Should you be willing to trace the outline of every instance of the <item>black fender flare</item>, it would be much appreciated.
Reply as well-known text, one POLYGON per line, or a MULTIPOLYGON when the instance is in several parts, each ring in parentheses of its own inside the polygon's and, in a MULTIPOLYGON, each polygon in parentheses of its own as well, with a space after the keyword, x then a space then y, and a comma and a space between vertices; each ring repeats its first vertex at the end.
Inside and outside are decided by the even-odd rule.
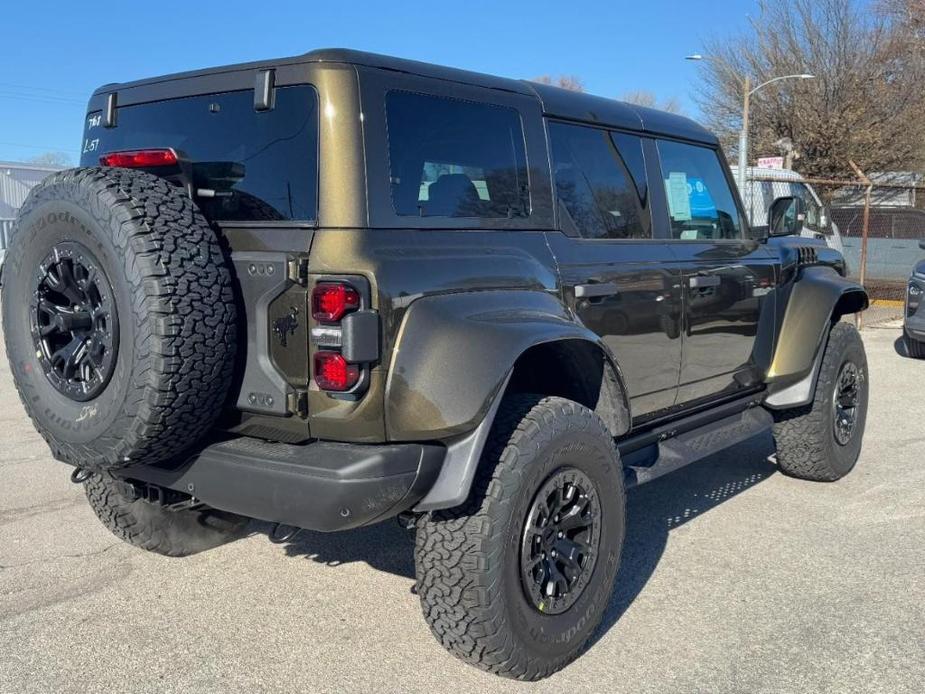
POLYGON ((465 499, 496 412, 518 358, 532 347, 554 341, 583 340, 598 346, 606 360, 607 369, 615 380, 628 425, 630 408, 624 379, 611 352, 596 334, 580 323, 555 294, 543 291, 511 291, 499 290, 436 295, 415 300, 405 313, 394 348, 385 391, 386 425, 389 441, 445 441, 448 451, 441 473, 430 492, 415 508, 422 511, 455 506, 465 499))
POLYGON ((869 297, 863 286, 842 276, 830 266, 805 267, 789 290, 773 356, 766 377, 770 392, 764 404, 774 409, 784 409, 808 404, 814 398, 816 378, 831 324, 845 315, 865 310, 869 304, 869 297))

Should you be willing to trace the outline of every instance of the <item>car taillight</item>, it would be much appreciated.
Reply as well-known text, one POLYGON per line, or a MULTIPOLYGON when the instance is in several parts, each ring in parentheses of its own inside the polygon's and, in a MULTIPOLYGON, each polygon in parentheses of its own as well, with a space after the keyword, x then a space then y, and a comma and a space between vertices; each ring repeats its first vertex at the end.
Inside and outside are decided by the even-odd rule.
POLYGON ((360 376, 360 366, 355 364, 349 364, 339 352, 327 351, 317 351, 314 357, 314 378, 319 388, 328 391, 348 391, 358 383, 360 376))
POLYGON ((176 151, 169 149, 156 149, 134 150, 114 152, 102 155, 99 159, 101 166, 110 167, 133 168, 144 168, 176 165, 178 161, 176 151))
POLYGON ((319 283, 313 290, 311 300, 313 318, 320 322, 330 323, 339 321, 344 315, 359 308, 360 304, 360 295, 352 286, 340 283, 319 283))

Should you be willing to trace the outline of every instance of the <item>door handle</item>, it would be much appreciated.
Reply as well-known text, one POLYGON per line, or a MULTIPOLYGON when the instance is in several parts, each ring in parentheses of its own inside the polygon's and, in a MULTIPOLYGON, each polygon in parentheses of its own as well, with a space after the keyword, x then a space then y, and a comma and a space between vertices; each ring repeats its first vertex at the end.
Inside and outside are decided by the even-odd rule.
POLYGON ((689 286, 694 289, 714 287, 720 286, 722 280, 720 276, 716 275, 696 275, 689 278, 689 286))
POLYGON ((604 283, 592 283, 575 285, 574 293, 576 298, 589 298, 611 296, 620 293, 616 283, 610 282, 604 283))

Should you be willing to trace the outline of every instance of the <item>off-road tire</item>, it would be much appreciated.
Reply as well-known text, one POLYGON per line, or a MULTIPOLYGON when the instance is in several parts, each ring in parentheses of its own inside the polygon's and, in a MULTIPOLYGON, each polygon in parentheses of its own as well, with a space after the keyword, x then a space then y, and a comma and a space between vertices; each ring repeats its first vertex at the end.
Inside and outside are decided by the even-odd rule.
POLYGON ((775 421, 773 432, 777 450, 777 464, 781 471, 790 476, 813 481, 836 481, 850 472, 856 464, 861 448, 867 413, 869 389, 867 363, 864 346, 856 327, 845 322, 837 322, 831 327, 821 365, 813 402, 806 406, 774 412, 775 421), (833 401, 837 379, 844 364, 849 360, 857 366, 861 374, 857 418, 852 436, 845 446, 839 443, 834 434, 834 414, 833 401))
POLYGON ((904 332, 904 342, 907 353, 910 357, 917 359, 925 359, 925 342, 916 340, 904 332))
POLYGON ((154 553, 175 557, 186 556, 219 546, 241 537, 245 532, 250 519, 230 513, 208 509, 189 509, 171 510, 145 500, 136 500, 126 494, 119 481, 108 473, 95 473, 84 483, 86 496, 91 507, 104 526, 119 538, 132 545, 154 553))
POLYGON ((55 173, 31 191, 14 226, 7 256, 2 297, 4 336, 16 387, 27 412, 56 458, 87 469, 115 468, 130 463, 157 463, 173 458, 198 441, 214 423, 230 388, 235 356, 235 308, 231 274, 216 232, 182 189, 146 172, 124 169, 81 168, 55 173), (92 254, 108 280, 118 320, 115 366, 104 390, 88 401, 76 401, 59 391, 46 376, 32 332, 35 322, 30 306, 44 258, 63 245, 75 243, 92 254))
POLYGON ((539 680, 561 669, 580 655, 606 612, 620 558, 625 526, 625 504, 622 468, 613 439, 598 416, 583 406, 563 398, 516 394, 505 399, 497 414, 468 500, 458 508, 430 513, 417 524, 415 556, 417 588, 425 618, 438 641, 454 656, 491 673, 523 680, 539 680), (545 480, 564 468, 576 468, 592 481, 601 504, 601 530, 599 550, 587 583, 572 606, 560 614, 543 614, 528 599, 520 574, 521 539, 527 511, 545 480))

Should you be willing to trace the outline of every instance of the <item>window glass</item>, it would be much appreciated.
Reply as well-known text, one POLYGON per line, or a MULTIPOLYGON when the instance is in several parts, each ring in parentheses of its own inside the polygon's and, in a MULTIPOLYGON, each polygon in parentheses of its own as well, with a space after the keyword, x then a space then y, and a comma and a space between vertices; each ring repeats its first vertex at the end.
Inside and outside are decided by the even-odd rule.
POLYGON ((805 215, 803 226, 807 229, 812 231, 821 232, 827 231, 828 221, 824 209, 810 188, 805 184, 801 182, 795 182, 792 186, 793 196, 802 198, 805 204, 805 215))
POLYGON ((659 141, 658 146, 668 203, 672 235, 676 239, 742 239, 743 224, 734 201, 734 197, 719 161, 717 152, 709 148, 668 141, 659 141))
POLYGON ((191 162, 194 189, 214 191, 214 197, 197 196, 196 201, 208 217, 215 220, 310 220, 316 217, 317 185, 317 101, 314 89, 307 86, 277 88, 275 108, 267 111, 255 111, 253 90, 199 96, 121 107, 117 111, 116 128, 104 128, 97 113, 88 117, 81 165, 98 166, 100 155, 115 151, 146 148, 173 148, 191 162))
POLYGON ((650 227, 646 200, 645 173, 640 140, 632 136, 619 135, 620 152, 614 137, 606 130, 552 122, 549 126, 557 195, 562 215, 567 215, 582 236, 589 238, 646 238, 650 236, 650 227), (630 161, 640 177, 641 183, 627 172, 626 160, 630 161), (625 160, 620 151, 633 152, 625 160))
POLYGON ((529 215, 529 194, 523 131, 519 115, 514 109, 487 104, 406 92, 392 91, 386 97, 392 201, 398 215, 459 217, 508 218, 529 215))

